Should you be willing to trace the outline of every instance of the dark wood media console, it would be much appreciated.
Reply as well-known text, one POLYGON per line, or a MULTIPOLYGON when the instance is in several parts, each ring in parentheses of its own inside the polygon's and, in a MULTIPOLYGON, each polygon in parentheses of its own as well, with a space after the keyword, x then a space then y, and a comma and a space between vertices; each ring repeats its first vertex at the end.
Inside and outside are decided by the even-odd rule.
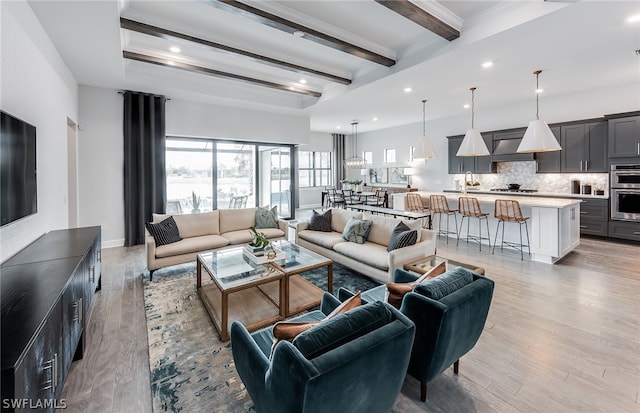
POLYGON ((1 357, 2 361, 1 406, 3 412, 42 411, 54 411, 56 407, 64 407, 57 402, 72 361, 82 358, 84 351, 86 327, 94 294, 101 286, 101 231, 100 226, 74 229, 52 231, 42 236, 0 265, 1 316, 1 357))

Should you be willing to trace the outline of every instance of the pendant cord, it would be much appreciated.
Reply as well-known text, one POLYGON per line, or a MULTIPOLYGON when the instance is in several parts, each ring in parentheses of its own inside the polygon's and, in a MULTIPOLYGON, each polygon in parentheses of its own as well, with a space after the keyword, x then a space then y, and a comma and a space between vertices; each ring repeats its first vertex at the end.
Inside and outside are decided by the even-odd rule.
POLYGON ((536 92, 535 90, 536 96, 536 116, 537 120, 541 119, 539 117, 539 73, 541 72, 537 72, 536 75, 536 92))
POLYGON ((474 129, 474 119, 475 115, 474 108, 475 107, 474 100, 474 96, 476 88, 474 87, 470 88, 470 89, 472 92, 472 103, 471 107, 472 111, 472 120, 471 129, 474 129))

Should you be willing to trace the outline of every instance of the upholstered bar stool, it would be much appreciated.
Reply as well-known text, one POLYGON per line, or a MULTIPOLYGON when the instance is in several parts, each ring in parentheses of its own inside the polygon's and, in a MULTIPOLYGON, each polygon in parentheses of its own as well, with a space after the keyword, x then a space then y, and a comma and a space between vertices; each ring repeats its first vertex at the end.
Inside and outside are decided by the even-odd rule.
POLYGON ((528 217, 523 217, 523 215, 518 201, 514 200, 500 199, 496 199, 494 207, 494 216, 498 221, 492 254, 495 250, 500 223, 502 223, 502 234, 501 251, 505 244, 509 247, 513 248, 521 252, 521 259, 524 260, 524 247, 527 247, 529 255, 531 255, 530 248, 530 244, 527 223, 528 217), (520 236, 520 243, 510 242, 504 242, 504 226, 507 222, 519 224, 520 236), (523 244, 522 231, 523 224, 525 228, 527 240, 527 244, 523 244))
POLYGON ((429 199, 429 207, 433 215, 438 214, 439 220, 438 231, 438 235, 445 235, 447 240, 448 245, 449 234, 454 234, 458 236, 457 214, 458 210, 450 210, 447 199, 444 195, 431 195, 429 199), (452 215, 454 217, 456 229, 455 232, 449 230, 449 219, 452 215), (446 215, 446 230, 443 230, 441 225, 442 215, 446 215))
POLYGON ((489 248, 491 248, 488 220, 489 213, 483 213, 481 210, 478 199, 474 197, 459 197, 458 202, 458 212, 462 215, 460 228, 458 235, 457 245, 459 244, 460 236, 463 226, 465 218, 467 218, 467 234, 466 238, 467 242, 470 240, 478 242, 480 250, 482 250, 482 240, 484 239, 488 240, 489 248), (478 235, 470 235, 469 230, 471 218, 475 218, 478 219, 478 228, 479 230, 478 235), (487 233, 486 237, 482 237, 482 227, 481 223, 485 219, 487 233))
MULTIPOLYGON (((419 194, 415 193, 406 193, 406 210, 410 211, 419 212, 429 212, 430 208, 424 205, 422 198, 419 194)), ((432 228, 432 219, 431 214, 426 220, 426 222, 423 218, 423 227, 430 229, 432 228)))

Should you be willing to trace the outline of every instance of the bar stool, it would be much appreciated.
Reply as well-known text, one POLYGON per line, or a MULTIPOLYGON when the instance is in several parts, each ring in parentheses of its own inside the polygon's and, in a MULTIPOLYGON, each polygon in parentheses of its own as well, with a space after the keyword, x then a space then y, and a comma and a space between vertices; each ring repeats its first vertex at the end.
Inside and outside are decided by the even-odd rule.
MULTIPOLYGON (((419 212, 430 212, 430 207, 424 206, 422 198, 419 194, 415 193, 406 193, 406 210, 410 211, 419 212)), ((426 227, 423 219, 423 227, 430 229, 432 228, 432 222, 431 215, 429 215, 426 227)))
POLYGON ((466 238, 467 242, 471 239, 471 240, 479 243, 480 252, 482 249, 482 240, 484 239, 488 240, 489 248, 491 248, 490 239, 490 234, 488 222, 489 213, 483 213, 481 210, 478 199, 474 197, 459 197, 458 202, 458 206, 459 212, 462 216, 460 228, 458 235, 457 245, 459 244, 460 236, 463 227, 464 219, 468 217, 467 234, 466 238), (478 218, 479 232, 478 236, 469 234, 470 220, 472 218, 478 218), (481 223, 484 218, 486 224, 487 234, 486 238, 482 236, 482 227, 481 223))
POLYGON ((431 195, 429 199, 430 205, 430 209, 434 215, 438 214, 439 216, 438 235, 445 235, 447 238, 447 243, 448 245, 449 234, 453 234, 458 235, 457 217, 456 213, 459 211, 449 209, 448 203, 446 197, 443 195, 431 195), (449 218, 453 215, 455 222, 456 228, 455 232, 449 230, 449 218), (446 230, 442 230, 441 221, 443 213, 447 216, 446 223, 446 230))
POLYGON ((521 252, 521 260, 525 259, 523 251, 525 245, 526 245, 530 257, 531 254, 530 249, 530 244, 527 223, 528 217, 523 217, 519 202, 514 200, 496 199, 494 207, 494 215, 498 222, 494 241, 493 252, 494 254, 496 245, 498 232, 501 222, 502 224, 502 234, 501 251, 503 248, 504 244, 521 252), (510 222, 519 224, 520 236, 520 243, 504 241, 504 227, 506 222, 510 222), (522 234, 522 224, 525 227, 527 239, 527 243, 523 245, 522 234))

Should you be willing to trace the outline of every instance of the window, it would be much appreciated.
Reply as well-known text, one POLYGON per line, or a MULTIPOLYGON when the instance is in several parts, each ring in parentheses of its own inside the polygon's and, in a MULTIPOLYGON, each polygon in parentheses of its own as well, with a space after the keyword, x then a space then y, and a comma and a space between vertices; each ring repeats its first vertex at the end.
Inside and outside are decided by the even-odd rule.
POLYGON ((317 187, 329 185, 331 182, 332 171, 331 152, 313 152, 299 151, 299 187, 317 187))
POLYGON ((369 165, 373 164, 373 152, 369 151, 363 151, 362 154, 362 159, 365 160, 365 164, 369 165))
POLYGON ((384 159, 385 163, 395 163, 396 161, 396 150, 394 149, 385 149, 384 152, 384 159))

